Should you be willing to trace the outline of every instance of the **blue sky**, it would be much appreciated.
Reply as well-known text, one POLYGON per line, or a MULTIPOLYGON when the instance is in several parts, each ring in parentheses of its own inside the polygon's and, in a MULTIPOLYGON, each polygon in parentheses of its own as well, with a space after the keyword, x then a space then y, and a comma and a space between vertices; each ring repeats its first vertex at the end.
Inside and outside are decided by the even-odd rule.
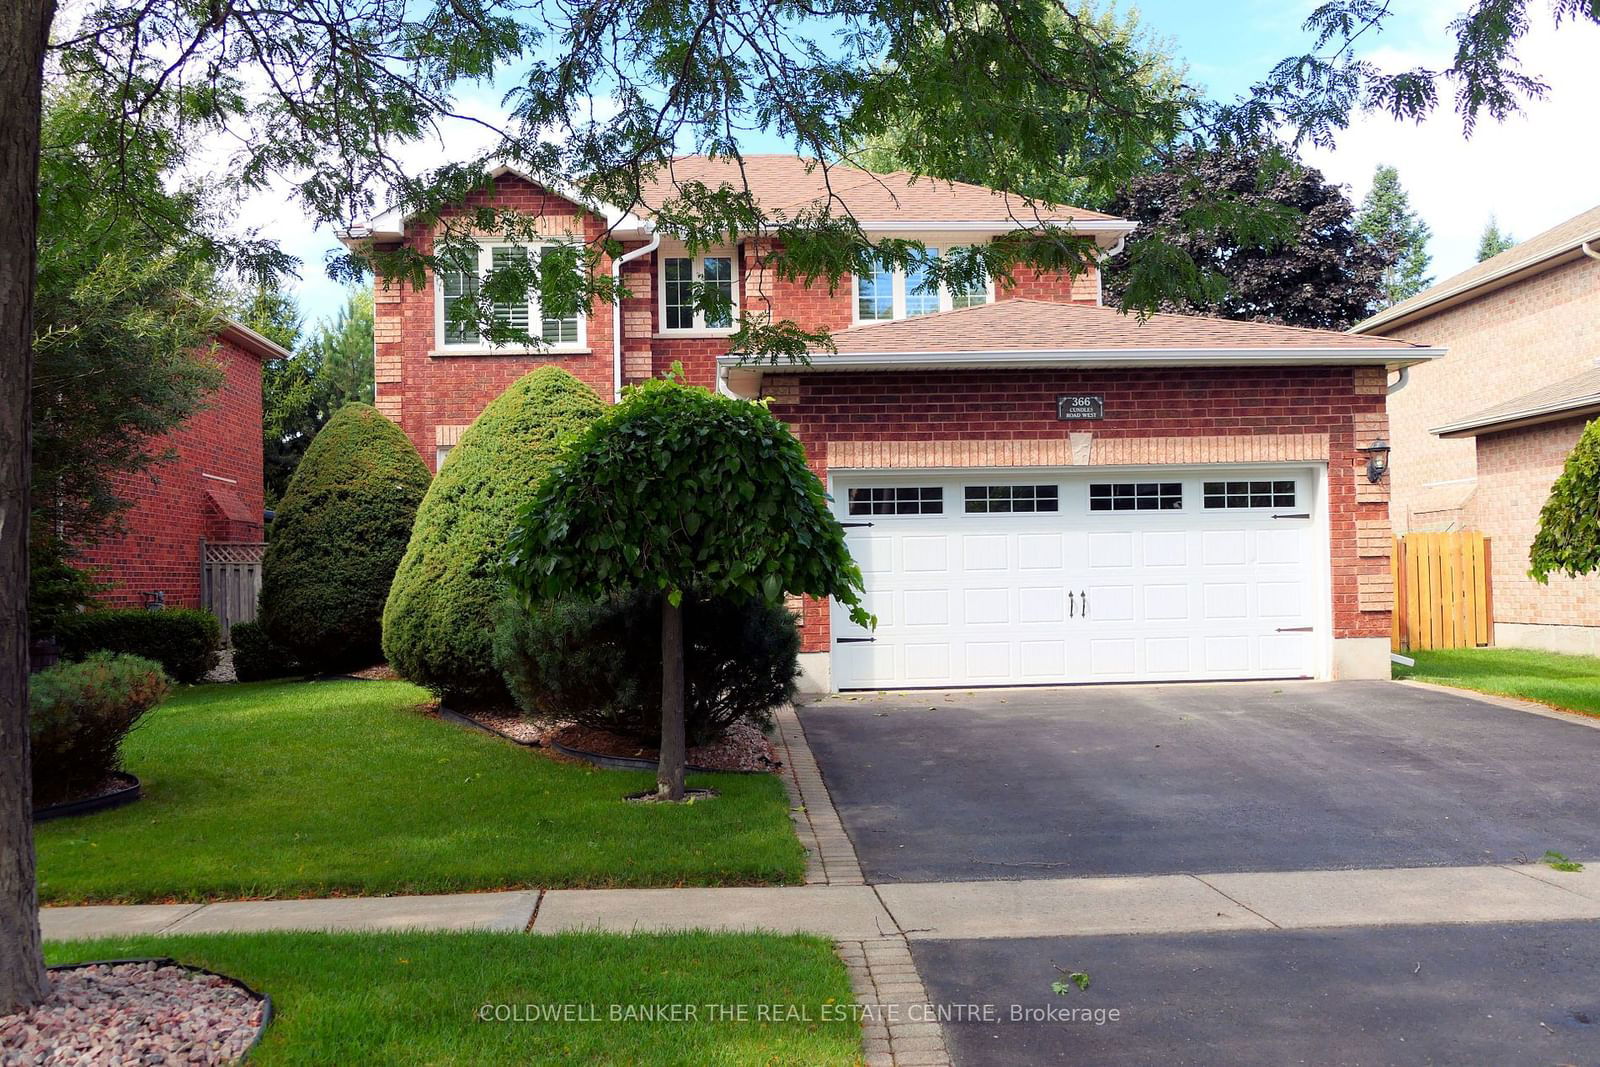
MULTIPOLYGON (((1526 238, 1600 202, 1600 139, 1593 138, 1595 103, 1600 100, 1600 27, 1570 24, 1557 31, 1541 13, 1522 50, 1526 68, 1550 84, 1551 93, 1502 125, 1484 120, 1471 140, 1464 137, 1459 119, 1446 108, 1421 126, 1395 123, 1381 115, 1359 115, 1332 150, 1308 149, 1303 155, 1359 201, 1378 162, 1396 165, 1416 207, 1433 230, 1433 272, 1439 280, 1471 265, 1479 233, 1491 212, 1517 237, 1526 238)), ((1137 6, 1144 25, 1169 42, 1189 67, 1191 80, 1217 96, 1230 97, 1244 91, 1279 59, 1306 49, 1307 39, 1300 26, 1315 4, 1306 0, 1211 0, 1147 0, 1137 6)), ((337 246, 330 231, 298 220, 295 208, 270 195, 257 199, 243 216, 247 224, 260 225, 281 238, 287 251, 305 261, 296 291, 307 323, 334 314, 345 298, 341 287, 327 279, 322 263, 337 246)), ((1386 67, 1448 66, 1451 45, 1446 27, 1468 0, 1408 0, 1366 54, 1386 67)), ((420 149, 418 161, 438 159, 437 147, 420 149)), ((486 93, 474 106, 492 110, 496 97, 486 93)), ((1530 6, 1540 13, 1546 6, 1534 0, 1530 6)))

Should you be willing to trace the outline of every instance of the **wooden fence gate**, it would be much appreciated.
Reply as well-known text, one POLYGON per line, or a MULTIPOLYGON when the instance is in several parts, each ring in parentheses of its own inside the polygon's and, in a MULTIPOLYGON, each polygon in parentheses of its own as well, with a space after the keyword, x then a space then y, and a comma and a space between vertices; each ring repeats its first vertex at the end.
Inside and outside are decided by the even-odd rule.
POLYGON ((202 574, 201 593, 202 607, 219 618, 224 643, 228 641, 232 625, 239 622, 254 621, 257 615, 257 604, 262 582, 262 563, 265 543, 213 543, 202 541, 202 574))
POLYGON ((1391 643, 1394 651, 1476 647, 1493 645, 1493 606, 1490 540, 1475 530, 1443 533, 1412 533, 1395 539, 1391 558, 1395 589, 1395 605, 1391 643))

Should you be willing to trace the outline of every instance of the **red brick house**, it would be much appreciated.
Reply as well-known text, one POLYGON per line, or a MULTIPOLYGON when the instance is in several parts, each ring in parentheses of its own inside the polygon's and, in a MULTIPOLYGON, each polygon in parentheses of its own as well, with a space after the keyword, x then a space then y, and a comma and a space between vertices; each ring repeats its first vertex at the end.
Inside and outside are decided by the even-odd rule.
MULTIPOLYGON (((97 578, 110 586, 101 599, 118 607, 137 607, 157 598, 168 607, 214 607, 203 588, 202 545, 212 546, 212 555, 258 556, 263 537, 262 362, 289 356, 285 349, 238 322, 228 321, 217 336, 212 353, 225 377, 206 407, 151 445, 151 452, 172 451, 174 457, 143 472, 119 474, 116 483, 117 495, 135 502, 125 516, 123 534, 100 541, 83 553, 83 561, 97 569, 97 578)), ((254 603, 230 605, 236 617, 254 618, 254 603)))
MULTIPOLYGON (((605 396, 681 362, 691 381, 738 396, 771 396, 775 413, 795 429, 831 495, 865 577, 877 631, 865 634, 825 602, 802 607, 807 684, 821 688, 892 688, 1105 681, 1358 676, 1387 678, 1390 589, 1386 482, 1368 480, 1365 446, 1385 435, 1384 390, 1388 371, 1441 354, 1403 341, 1173 315, 1139 321, 1101 305, 1099 273, 1019 275, 1016 285, 925 293, 914 270, 847 279, 836 289, 782 280, 766 267, 764 237, 694 253, 653 225, 649 213, 579 205, 503 167, 491 192, 476 196, 533 215, 549 241, 593 241, 607 225, 625 248, 614 264, 630 294, 618 308, 598 304, 576 320, 543 319, 543 350, 495 350, 446 328, 443 302, 476 282, 458 275, 377 293, 377 404, 435 465, 490 398, 535 365, 563 365, 605 396), (694 281, 723 285, 737 307, 833 330, 838 353, 817 354, 809 366, 749 367, 727 351, 731 324, 699 321, 687 296, 694 281)), ((831 195, 872 234, 914 237, 936 251, 996 238, 1039 210, 983 188, 833 167, 828 182, 793 157, 748 158, 744 172, 764 210, 791 212, 831 195)), ((1115 255, 1133 224, 1082 209, 1058 206, 1039 213, 1093 239, 1103 256, 1115 255)), ((346 240, 431 248, 429 226, 389 213, 346 240)), ((738 181, 726 164, 692 156, 673 165, 675 180, 738 181)), ((514 311, 540 322, 537 306, 514 311)), ((483 265, 497 254, 486 238, 483 265)))
POLYGON ((1600 207, 1595 207, 1358 324, 1353 332, 1449 347, 1448 358, 1412 369, 1387 401, 1393 436, 1392 470, 1394 522, 1400 531, 1475 529, 1492 538, 1495 639, 1498 644, 1600 655, 1600 575, 1571 579, 1553 574, 1547 586, 1528 578, 1528 553, 1551 486, 1587 423, 1600 414, 1600 207))

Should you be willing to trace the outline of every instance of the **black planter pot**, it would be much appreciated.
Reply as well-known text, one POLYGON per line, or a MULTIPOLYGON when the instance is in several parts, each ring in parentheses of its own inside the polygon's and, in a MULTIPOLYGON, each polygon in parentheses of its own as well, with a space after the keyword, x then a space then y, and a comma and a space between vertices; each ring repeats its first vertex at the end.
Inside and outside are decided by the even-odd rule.
POLYGON ((138 778, 132 774, 118 771, 113 773, 113 777, 125 783, 122 788, 94 797, 64 802, 33 810, 33 822, 39 823, 65 817, 88 814, 107 810, 131 803, 142 796, 142 788, 138 778))

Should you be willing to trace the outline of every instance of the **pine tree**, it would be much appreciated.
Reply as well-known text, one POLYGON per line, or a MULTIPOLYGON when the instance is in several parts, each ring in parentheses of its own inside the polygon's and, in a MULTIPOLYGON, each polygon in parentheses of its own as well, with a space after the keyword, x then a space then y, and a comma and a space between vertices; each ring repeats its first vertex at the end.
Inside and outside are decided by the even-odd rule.
POLYGON ((1495 216, 1491 214, 1482 233, 1477 253, 1477 261, 1483 262, 1515 246, 1518 242, 1515 237, 1499 228, 1495 216))
POLYGON ((1427 250, 1431 230, 1412 208, 1395 167, 1381 163, 1375 170, 1371 187, 1363 200, 1356 219, 1356 230, 1381 250, 1390 264, 1383 274, 1384 303, 1392 305, 1408 298, 1428 287, 1434 279, 1427 273, 1431 258, 1427 250))

